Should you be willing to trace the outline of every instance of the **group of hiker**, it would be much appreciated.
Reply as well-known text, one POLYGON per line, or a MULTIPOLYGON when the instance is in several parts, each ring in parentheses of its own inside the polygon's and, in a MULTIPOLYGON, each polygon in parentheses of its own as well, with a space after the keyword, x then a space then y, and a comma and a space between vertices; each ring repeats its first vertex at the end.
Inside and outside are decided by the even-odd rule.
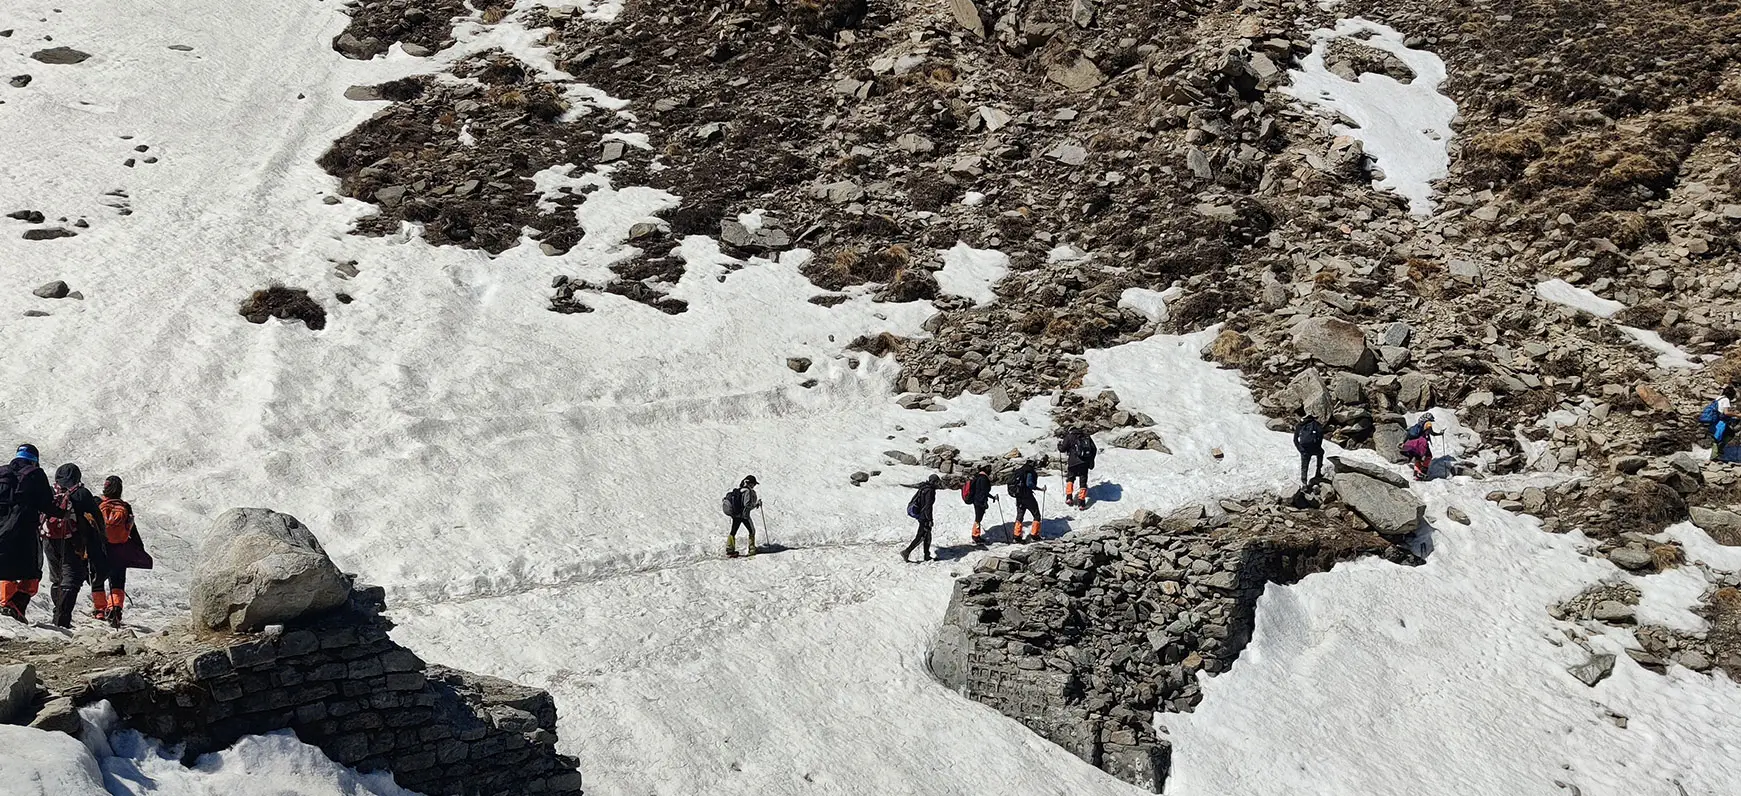
MULTIPOLYGON (((1039 495, 1048 491, 1040 484, 1038 460, 1029 459, 1022 462, 1004 481, 1005 490, 1014 502, 1015 521, 1009 533, 1009 543, 1041 540, 1042 508, 1039 495)), ((1056 446, 1065 459, 1065 500, 1068 505, 1084 510, 1089 504, 1088 478, 1098 453, 1092 434, 1077 426, 1066 431, 1056 446)), ((730 520, 726 549, 726 557, 740 557, 737 536, 740 529, 748 530, 748 546, 742 554, 753 557, 757 552, 756 531, 751 513, 762 505, 755 491, 757 480, 753 475, 746 477, 722 499, 722 511, 730 520)), ((902 553, 902 559, 912 563, 912 552, 919 549, 922 561, 935 560, 931 552, 936 493, 944 486, 940 475, 933 474, 922 483, 905 485, 915 491, 907 505, 907 516, 917 522, 916 534, 902 553)), ((991 466, 982 464, 974 467, 960 490, 962 502, 973 507, 972 544, 986 544, 985 517, 991 504, 1001 500, 994 490, 991 466)))
POLYGON ((54 625, 69 629, 81 589, 89 583, 94 618, 117 627, 121 624, 126 601, 127 569, 151 569, 153 563, 140 540, 131 506, 123 497, 123 481, 116 475, 104 479, 100 499, 85 486, 81 469, 70 462, 57 467, 52 483, 42 467, 40 453, 32 443, 19 444, 12 461, 0 469, 0 615, 26 623, 28 606, 39 590, 45 553, 51 582, 50 597, 54 625))
MULTIPOLYGON (((1014 499, 1015 520, 1007 541, 1015 543, 1040 540, 1042 508, 1036 494, 1048 491, 1040 483, 1037 460, 1024 460, 1005 480, 1007 494, 1014 499)), ((1430 412, 1421 414, 1406 430, 1397 452, 1409 465, 1416 480, 1436 480, 1454 475, 1456 462, 1451 456, 1434 456, 1432 440, 1445 434, 1435 428, 1436 417, 1430 412)), ((1091 433, 1080 427, 1067 428, 1056 445, 1065 458, 1065 504, 1080 508, 1088 506, 1088 478, 1098 452, 1091 433)), ((935 560, 931 552, 936 494, 943 486, 942 477, 934 473, 921 483, 904 485, 914 491, 906 507, 908 517, 918 522, 915 534, 900 555, 911 564, 914 550, 921 552, 921 561, 935 560)), ((1734 414, 1735 385, 1729 385, 1701 414, 1698 420, 1708 428, 1713 444, 1713 459, 1728 460, 1724 452, 1733 450, 1736 461, 1741 461, 1741 417, 1734 414)), ((1303 407, 1293 431, 1293 441, 1300 458, 1300 482, 1305 489, 1323 478, 1325 421, 1303 407)), ((731 522, 727 540, 727 557, 738 557, 737 536, 739 528, 748 529, 748 555, 756 555, 756 531, 750 513, 762 504, 755 491, 757 480, 750 475, 725 497, 723 507, 731 522)), ((964 503, 973 507, 971 542, 980 546, 985 545, 984 520, 990 505, 1001 500, 994 490, 991 466, 976 465, 959 492, 964 503)), ((1373 436, 1369 419, 1359 435, 1362 440, 1373 436)))

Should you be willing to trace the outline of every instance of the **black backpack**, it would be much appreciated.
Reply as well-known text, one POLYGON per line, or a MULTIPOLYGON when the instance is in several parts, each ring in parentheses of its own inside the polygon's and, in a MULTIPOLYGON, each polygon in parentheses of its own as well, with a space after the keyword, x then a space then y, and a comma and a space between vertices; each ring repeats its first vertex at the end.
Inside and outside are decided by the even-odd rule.
POLYGON ((743 516, 744 498, 740 487, 729 491, 722 500, 722 510, 725 516, 735 518, 743 516))
POLYGON ((1294 442, 1298 450, 1313 450, 1321 446, 1323 438, 1323 427, 1315 418, 1302 421, 1296 428, 1294 434, 1294 442))
POLYGON ((17 498, 17 493, 19 486, 19 474, 15 467, 7 466, 0 466, 0 514, 9 510, 15 505, 17 498))
POLYGON ((1092 466, 1097 453, 1097 448, 1090 434, 1082 433, 1076 437, 1072 452, 1081 463, 1092 466))

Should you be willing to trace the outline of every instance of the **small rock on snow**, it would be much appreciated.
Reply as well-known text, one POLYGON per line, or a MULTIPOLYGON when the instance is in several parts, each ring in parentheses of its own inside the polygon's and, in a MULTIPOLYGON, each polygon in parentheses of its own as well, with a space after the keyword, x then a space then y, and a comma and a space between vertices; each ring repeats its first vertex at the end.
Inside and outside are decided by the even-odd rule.
POLYGON ((1607 556, 1610 561, 1624 569, 1636 571, 1651 568, 1653 560, 1649 552, 1638 548, 1630 547, 1621 547, 1609 552, 1607 556))
POLYGON ((90 54, 68 47, 57 47, 37 51, 31 54, 31 58, 45 64, 62 65, 69 65, 81 63, 90 58, 90 54))
POLYGON ((57 280, 40 286, 33 291, 35 296, 47 299, 62 299, 69 295, 70 289, 66 282, 57 280))
POLYGON ((1588 686, 1593 687, 1610 675, 1614 667, 1615 661, 1615 656, 1611 654, 1595 654, 1587 662, 1570 668, 1569 673, 1588 686))

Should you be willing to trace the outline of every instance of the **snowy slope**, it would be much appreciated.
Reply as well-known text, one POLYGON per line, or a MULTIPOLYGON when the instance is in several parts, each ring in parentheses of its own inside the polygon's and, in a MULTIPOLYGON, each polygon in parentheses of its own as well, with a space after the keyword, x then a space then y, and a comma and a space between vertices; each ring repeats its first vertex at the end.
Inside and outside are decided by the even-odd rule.
MULTIPOLYGON (((588 243, 557 259, 526 246, 497 257, 427 246, 415 235, 370 240, 345 234, 361 205, 322 203, 335 184, 313 164, 329 143, 377 107, 343 99, 343 88, 425 71, 486 46, 506 45, 537 63, 536 36, 514 26, 461 26, 461 45, 435 59, 342 60, 326 44, 346 23, 333 2, 174 0, 138 5, 12 0, 0 69, 36 76, 0 109, 0 206, 90 220, 76 238, 30 243, 0 220, 0 330, 8 344, 0 438, 35 441, 48 460, 124 475, 161 568, 133 579, 140 622, 160 622, 182 611, 186 565, 210 518, 233 505, 266 505, 295 514, 317 531, 341 565, 389 588, 400 640, 429 659, 547 687, 558 697, 563 751, 580 754, 591 793, 1128 794, 1136 791, 931 681, 922 662, 956 575, 967 570, 965 508, 940 495, 942 564, 904 566, 893 552, 912 530, 900 510, 920 468, 885 464, 882 451, 951 444, 970 456, 1051 449, 1043 400, 1002 415, 971 395, 931 414, 894 405, 891 362, 838 354, 859 333, 917 333, 930 308, 854 301, 824 310, 791 256, 725 273, 716 246, 690 239, 678 317, 605 294, 594 313, 564 317, 543 310, 552 274, 586 274, 621 256, 625 230, 671 200, 648 189, 599 190, 582 209, 588 243), (722 561, 717 497, 747 472, 762 480, 772 538, 795 549, 747 561, 722 561), (274 279, 311 290, 331 312, 327 330, 244 323, 235 304, 274 279), (44 66, 24 57, 48 38, 95 55, 79 66, 44 66), (85 300, 37 300, 31 288, 64 278, 85 300), (122 167, 140 144, 161 162, 122 167), (794 355, 816 360, 801 378, 784 365, 794 355), (355 260, 361 275, 341 280, 333 264, 355 260), (858 488, 851 472, 884 471, 858 488)), ((1680 766, 1688 793, 1733 792, 1740 779, 1711 738, 1732 730, 1738 690, 1725 680, 1622 670, 1592 693, 1570 680, 1544 608, 1599 574, 1563 537, 1548 537, 1477 502, 1479 484, 1432 493, 1465 508, 1476 526, 1439 531, 1428 567, 1355 564, 1265 597, 1257 642, 1191 717, 1164 717, 1180 750, 1173 793, 1404 793, 1544 793, 1565 762, 1590 792, 1657 793, 1680 766), (1622 737, 1589 705, 1594 695, 1635 718, 1622 737), (1624 755, 1618 740, 1647 734, 1661 743, 1650 761, 1624 755), (1371 728, 1369 743, 1349 744, 1350 728, 1371 728)), ((1091 352, 1085 390, 1117 389, 1127 407, 1153 416, 1174 455, 1103 448, 1097 506, 1077 517, 1052 507, 1048 535, 1127 513, 1288 486, 1295 466, 1285 435, 1268 432, 1236 376, 1199 360, 1206 333, 1091 352)), ((279 737, 248 740, 250 776, 193 778, 182 792, 268 793, 289 771, 323 771, 307 792, 348 792, 344 773, 318 768, 306 749, 279 737)), ((1006 262, 996 253, 961 251, 947 270, 950 291, 984 302, 1006 262)), ((91 772, 46 740, 31 750, 70 784, 91 772)), ((149 776, 171 781, 147 743, 116 750, 149 776)))

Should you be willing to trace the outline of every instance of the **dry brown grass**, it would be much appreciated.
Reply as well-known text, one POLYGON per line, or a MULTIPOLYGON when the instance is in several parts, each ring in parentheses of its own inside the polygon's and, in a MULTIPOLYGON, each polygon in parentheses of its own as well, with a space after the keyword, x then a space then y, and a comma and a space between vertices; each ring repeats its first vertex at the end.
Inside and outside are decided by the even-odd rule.
POLYGON ((481 21, 487 25, 494 25, 500 23, 507 16, 509 12, 507 8, 496 6, 485 8, 481 15, 481 21))
POLYGON ((1652 547, 1650 551, 1655 568, 1659 572, 1670 570, 1686 562, 1683 548, 1678 544, 1666 544, 1652 547))

